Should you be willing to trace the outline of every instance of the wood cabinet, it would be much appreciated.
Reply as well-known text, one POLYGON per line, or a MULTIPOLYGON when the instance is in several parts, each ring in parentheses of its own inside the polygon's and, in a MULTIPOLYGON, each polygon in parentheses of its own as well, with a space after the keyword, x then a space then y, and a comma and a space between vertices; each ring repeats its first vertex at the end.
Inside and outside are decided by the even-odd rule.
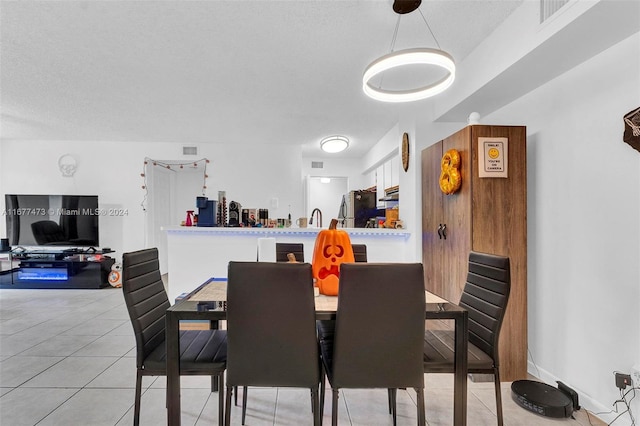
POLYGON ((422 242, 426 289, 451 301, 458 303, 464 287, 467 271, 468 253, 472 250, 510 257, 511 271, 511 293, 500 337, 501 380, 508 381, 527 378, 527 312, 526 171, 526 128, 522 126, 501 126, 473 125, 463 129, 422 151, 422 242), (508 178, 491 177, 480 178, 478 171, 478 141, 479 137, 506 137, 508 141, 508 178), (452 195, 445 195, 440 189, 439 182, 442 156, 450 149, 457 149, 461 158, 460 173, 463 181, 460 189, 452 195))

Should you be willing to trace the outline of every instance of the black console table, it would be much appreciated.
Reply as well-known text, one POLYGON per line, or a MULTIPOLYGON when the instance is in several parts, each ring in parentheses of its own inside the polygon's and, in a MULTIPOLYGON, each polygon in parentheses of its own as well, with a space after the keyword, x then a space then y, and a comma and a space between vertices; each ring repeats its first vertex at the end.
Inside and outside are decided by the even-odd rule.
POLYGON ((113 258, 106 256, 111 250, 64 249, 56 250, 37 249, 29 250, 14 250, 10 252, 3 253, 4 262, 9 266, 3 266, 0 276, 0 287, 5 288, 40 288, 44 289, 75 288, 95 289, 108 286, 108 275, 114 262, 113 258))

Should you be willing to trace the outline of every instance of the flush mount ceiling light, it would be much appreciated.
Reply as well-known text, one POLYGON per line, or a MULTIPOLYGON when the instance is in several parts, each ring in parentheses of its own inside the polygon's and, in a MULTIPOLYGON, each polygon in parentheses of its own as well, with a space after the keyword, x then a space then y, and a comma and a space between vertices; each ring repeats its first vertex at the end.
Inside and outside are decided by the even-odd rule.
POLYGON ((391 53, 381 57, 372 62, 365 70, 363 77, 363 91, 371 98, 386 102, 409 102, 424 99, 439 94, 451 86, 455 78, 455 63, 451 55, 439 49, 440 47, 423 14, 419 11, 421 16, 439 48, 438 49, 426 48, 417 48, 393 51, 398 31, 401 15, 409 13, 418 8, 422 1, 407 1, 395 0, 393 7, 394 11, 399 14, 392 41, 391 53), (430 84, 411 89, 401 90, 392 90, 375 87, 371 81, 374 77, 390 70, 415 65, 424 65, 440 67, 447 72, 444 77, 430 84))
POLYGON ((335 135, 337 136, 331 136, 323 139, 320 143, 322 150, 328 153, 336 153, 340 152, 344 150, 348 147, 349 143, 347 137, 335 135))

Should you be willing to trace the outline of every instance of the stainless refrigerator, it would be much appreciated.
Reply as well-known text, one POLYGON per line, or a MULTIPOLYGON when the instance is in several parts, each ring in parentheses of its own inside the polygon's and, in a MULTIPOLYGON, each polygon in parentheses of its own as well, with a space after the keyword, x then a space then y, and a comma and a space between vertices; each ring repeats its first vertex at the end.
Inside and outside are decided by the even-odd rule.
POLYGON ((351 191, 343 196, 338 216, 339 222, 344 228, 362 228, 366 227, 368 220, 377 216, 378 212, 376 200, 376 192, 364 191, 351 191))

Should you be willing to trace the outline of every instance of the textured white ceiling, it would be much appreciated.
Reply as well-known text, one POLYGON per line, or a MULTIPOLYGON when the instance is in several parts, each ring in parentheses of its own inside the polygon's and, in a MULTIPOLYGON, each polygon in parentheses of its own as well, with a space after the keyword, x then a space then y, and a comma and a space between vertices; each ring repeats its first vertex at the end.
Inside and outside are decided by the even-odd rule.
MULTIPOLYGON (((0 87, 1 137, 5 139, 184 142, 189 144, 214 143, 277 143, 302 145, 305 155, 319 154, 319 139, 330 134, 344 134, 352 140, 352 147, 344 156, 360 156, 398 121, 400 114, 429 106, 429 100, 403 105, 380 103, 366 97, 361 90, 361 74, 370 62, 389 51, 397 17, 388 1, 57 1, 33 2, 3 1, 0 5, 0 87)), ((442 48, 460 62, 518 6, 522 0, 425 0, 420 8, 442 48)), ((402 17, 395 49, 437 46, 417 11, 402 17)))

